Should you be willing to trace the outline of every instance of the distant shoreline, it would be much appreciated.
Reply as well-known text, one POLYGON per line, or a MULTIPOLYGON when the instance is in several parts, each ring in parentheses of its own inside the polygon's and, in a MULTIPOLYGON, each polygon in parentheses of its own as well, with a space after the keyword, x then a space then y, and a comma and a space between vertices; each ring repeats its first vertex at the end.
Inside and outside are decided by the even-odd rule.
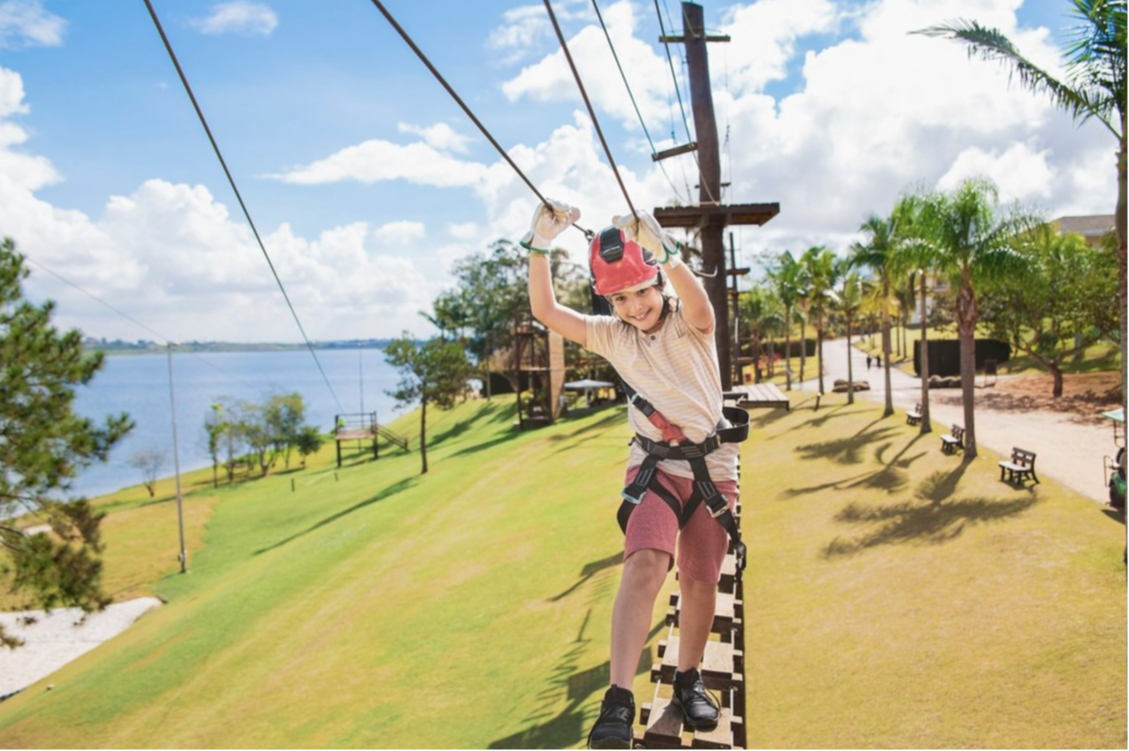
MULTIPOLYGON (((278 343, 198 342, 174 343, 174 352, 186 353, 249 352, 274 352, 307 350, 307 345, 303 343, 278 343)), ((121 340, 94 339, 89 337, 82 342, 84 351, 91 352, 99 351, 112 356, 130 355, 165 354, 168 350, 166 344, 142 340, 135 342, 125 342, 121 340)), ((368 339, 366 340, 349 340, 313 342, 312 347, 317 350, 384 349, 393 339, 368 339)))

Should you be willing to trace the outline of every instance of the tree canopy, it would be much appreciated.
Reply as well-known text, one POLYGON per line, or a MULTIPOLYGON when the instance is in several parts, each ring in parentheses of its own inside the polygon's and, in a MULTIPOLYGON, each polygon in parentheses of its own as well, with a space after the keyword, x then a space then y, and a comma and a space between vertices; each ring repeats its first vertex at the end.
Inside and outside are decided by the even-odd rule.
MULTIPOLYGON (((74 412, 75 387, 88 384, 104 364, 102 353, 84 354, 79 330, 61 332, 50 323, 55 306, 50 300, 37 306, 24 299, 21 282, 29 273, 11 238, 0 243, 0 546, 7 555, 0 562, 0 576, 11 589, 39 607, 77 606, 89 611, 99 609, 109 602, 100 589, 101 564, 98 555, 102 548, 99 525, 102 515, 85 498, 70 496, 74 480, 85 467, 106 460, 112 447, 134 427, 127 413, 111 416, 99 424, 74 412), (52 534, 26 535, 15 524, 20 517, 32 517, 50 526, 52 534)), ((12 645, 0 628, 0 645, 12 645)))

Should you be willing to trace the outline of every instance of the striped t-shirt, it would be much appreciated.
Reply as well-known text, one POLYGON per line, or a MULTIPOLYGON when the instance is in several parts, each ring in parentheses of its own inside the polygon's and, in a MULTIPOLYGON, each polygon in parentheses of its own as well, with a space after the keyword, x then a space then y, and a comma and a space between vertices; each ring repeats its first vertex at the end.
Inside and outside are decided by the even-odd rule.
MULTIPOLYGON (((658 331, 649 335, 613 316, 586 316, 586 348, 607 359, 623 379, 672 423, 678 425, 690 441, 699 443, 716 430, 722 418, 722 392, 715 342, 712 334, 703 334, 685 320, 680 306, 675 305, 658 331)), ((706 458, 712 479, 717 481, 737 479, 738 444, 723 444, 706 458)), ((628 410, 629 422, 634 432, 660 442, 663 435, 638 408, 631 406, 628 410)), ((692 478, 693 474, 687 461, 665 460, 658 465, 662 470, 678 477, 692 478)), ((627 466, 641 463, 647 454, 633 442, 627 466)))

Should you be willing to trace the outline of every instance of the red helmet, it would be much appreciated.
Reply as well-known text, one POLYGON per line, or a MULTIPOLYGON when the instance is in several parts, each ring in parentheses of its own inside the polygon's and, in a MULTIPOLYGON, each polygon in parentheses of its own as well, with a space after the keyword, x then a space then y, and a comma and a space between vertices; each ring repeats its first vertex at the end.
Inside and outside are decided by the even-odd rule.
POLYGON ((601 231, 591 242, 589 252, 589 262, 596 293, 600 295, 610 295, 650 283, 657 283, 660 272, 658 259, 649 251, 634 241, 626 238, 623 231, 613 226, 601 231))

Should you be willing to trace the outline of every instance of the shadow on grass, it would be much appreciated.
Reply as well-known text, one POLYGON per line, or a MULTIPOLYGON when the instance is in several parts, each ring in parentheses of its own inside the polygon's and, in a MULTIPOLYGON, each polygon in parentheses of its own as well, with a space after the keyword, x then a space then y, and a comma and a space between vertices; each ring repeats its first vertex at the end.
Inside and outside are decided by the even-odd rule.
POLYGON ((887 505, 867 506, 852 502, 839 511, 834 520, 849 525, 880 525, 875 529, 849 540, 837 536, 822 551, 822 558, 831 559, 851 556, 878 546, 911 543, 942 544, 958 538, 969 524, 999 522, 1019 514, 1039 502, 1036 492, 1017 498, 953 498, 967 464, 963 461, 961 466, 951 472, 936 472, 924 480, 915 493, 917 499, 887 505))
POLYGON ((476 453, 513 440, 523 434, 523 431, 514 429, 506 432, 501 433, 489 440, 469 446, 453 453, 452 457, 462 456, 476 453))
MULTIPOLYGON (((786 489, 783 494, 789 497, 798 497, 833 489, 837 490, 860 487, 866 487, 893 493, 903 489, 908 481, 906 472, 913 462, 925 456, 927 452, 923 451, 907 456, 908 451, 923 437, 917 434, 893 456, 887 459, 886 452, 894 445, 894 441, 887 441, 874 448, 874 459, 883 466, 878 470, 865 472, 846 478, 840 478, 815 486, 786 489)), ((872 426, 868 426, 854 437, 824 444, 812 444, 816 447, 827 446, 829 451, 836 450, 846 451, 848 455, 840 463, 861 463, 861 459, 854 458, 854 449, 849 446, 852 441, 857 442, 860 434, 872 426), (832 444, 847 444, 846 448, 841 448, 832 444)), ((963 462, 958 471, 963 474, 964 466, 963 462)), ((797 451, 803 451, 808 447, 798 447, 797 451)))
MULTIPOLYGON (((585 707, 594 693, 600 698, 610 682, 610 662, 606 662, 579 671, 579 663, 592 641, 584 636, 592 613, 590 608, 585 615, 578 635, 573 645, 558 661, 550 676, 546 686, 538 695, 540 706, 528 719, 534 724, 519 732, 492 742, 488 747, 493 749, 524 748, 564 748, 574 745, 586 735, 587 726, 594 721, 598 708, 598 699, 585 712, 585 707), (562 690, 568 703, 564 710, 552 715, 552 707, 559 703, 562 690)), ((654 656, 648 647, 641 655, 636 674, 649 672, 654 656)), ((652 628, 647 637, 648 642, 666 627, 665 620, 660 620, 652 628)))
POLYGON ((445 441, 456 438, 470 430, 477 422, 494 413, 507 411, 495 402, 487 402, 479 406, 475 413, 465 419, 459 421, 442 432, 436 433, 429 442, 429 447, 438 445, 445 441))
POLYGON ((331 524, 353 513, 397 494, 417 484, 419 480, 419 476, 412 476, 391 485, 375 495, 339 512, 331 515, 312 525, 306 529, 288 537, 274 544, 255 551, 256 556, 278 548, 331 524))
POLYGON ((579 427, 568 433, 551 436, 549 440, 553 442, 567 441, 587 433, 603 429, 626 421, 624 414, 619 410, 610 410, 597 420, 579 427))
MULTIPOLYGON (((751 407, 745 407, 750 413, 750 422, 752 427, 761 428, 766 428, 789 415, 789 410, 781 408, 751 407)), ((791 409, 795 409, 798 406, 794 404, 791 409)))
POLYGON ((891 440, 898 430, 891 426, 868 433, 866 428, 855 435, 833 440, 797 446, 796 451, 805 459, 826 459, 843 464, 857 464, 864 461, 864 451, 871 443, 886 442, 880 450, 881 452, 893 444, 891 440))
POLYGON ((598 573, 606 569, 619 565, 622 561, 622 550, 608 556, 603 559, 590 562, 582 568, 579 580, 570 587, 559 594, 549 598, 548 602, 556 602, 561 600, 571 594, 587 582, 598 573))

